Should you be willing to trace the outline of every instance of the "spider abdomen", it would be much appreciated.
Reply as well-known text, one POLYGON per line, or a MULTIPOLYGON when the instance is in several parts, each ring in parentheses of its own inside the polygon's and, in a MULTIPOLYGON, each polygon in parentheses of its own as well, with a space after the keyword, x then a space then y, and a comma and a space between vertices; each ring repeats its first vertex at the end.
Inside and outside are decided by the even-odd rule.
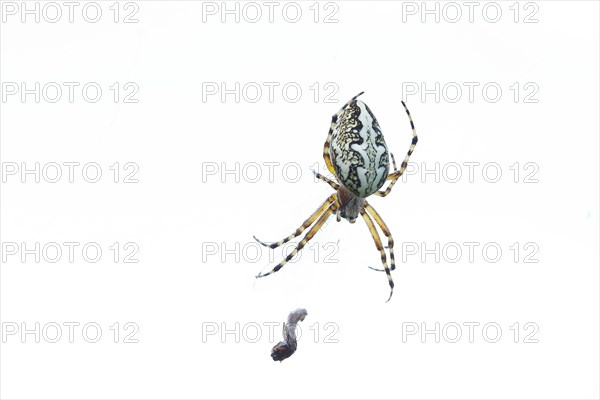
POLYGON ((359 100, 353 100, 336 120, 332 136, 331 147, 331 161, 334 167, 339 182, 349 191, 358 197, 365 198, 379 190, 385 182, 389 171, 389 160, 388 149, 376 118, 366 104, 359 100))

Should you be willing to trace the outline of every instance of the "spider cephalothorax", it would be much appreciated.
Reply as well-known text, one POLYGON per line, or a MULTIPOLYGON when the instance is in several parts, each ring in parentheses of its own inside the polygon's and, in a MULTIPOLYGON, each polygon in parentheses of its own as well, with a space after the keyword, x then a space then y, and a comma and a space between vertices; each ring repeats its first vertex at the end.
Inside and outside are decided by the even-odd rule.
POLYGON ((389 302, 393 293, 394 285, 390 271, 395 269, 394 243, 390 230, 377 212, 365 199, 372 194, 382 197, 387 196, 406 169, 409 158, 413 152, 418 140, 412 119, 406 105, 402 102, 411 124, 413 135, 412 141, 406 156, 398 171, 393 155, 389 153, 382 133, 377 120, 366 104, 357 99, 361 92, 342 107, 332 118, 330 129, 324 146, 323 155, 328 170, 337 178, 337 182, 316 173, 317 178, 329 184, 335 191, 293 234, 278 242, 268 244, 254 238, 261 244, 275 249, 302 234, 306 229, 311 228, 293 251, 270 271, 256 276, 263 277, 279 270, 300 251, 324 224, 329 217, 335 213, 339 222, 343 218, 353 224, 360 214, 366 223, 381 257, 382 264, 387 275, 390 288, 389 302), (390 267, 388 267, 386 254, 373 220, 375 221, 388 240, 390 267), (395 171, 389 175, 390 157, 395 171), (384 191, 378 191, 389 179, 389 185, 384 191))
POLYGON ((341 186, 337 191, 339 207, 337 211, 337 217, 338 223, 341 218, 347 219, 350 223, 354 223, 359 215, 364 206, 365 200, 364 198, 357 196, 348 190, 341 186))

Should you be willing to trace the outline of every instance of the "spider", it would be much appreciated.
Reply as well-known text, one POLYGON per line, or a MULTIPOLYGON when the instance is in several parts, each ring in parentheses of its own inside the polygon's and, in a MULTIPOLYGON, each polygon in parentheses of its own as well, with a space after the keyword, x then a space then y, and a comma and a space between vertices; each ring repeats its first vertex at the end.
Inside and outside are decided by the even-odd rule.
POLYGON ((383 270, 371 268, 377 270, 386 272, 390 288, 389 302, 392 296, 394 284, 390 271, 395 269, 394 242, 390 230, 376 210, 366 201, 367 197, 374 194, 381 197, 387 196, 395 184, 405 171, 409 159, 413 152, 418 140, 412 117, 404 102, 401 102, 410 122, 413 135, 411 145, 398 171, 393 155, 388 158, 388 150, 377 120, 367 105, 357 98, 365 92, 362 92, 352 98, 332 117, 330 127, 323 151, 323 156, 328 170, 337 178, 337 182, 315 172, 316 177, 327 184, 336 191, 327 198, 311 216, 291 235, 278 242, 266 243, 254 237, 257 242, 264 246, 274 249, 301 235, 305 230, 311 227, 295 249, 270 271, 266 273, 259 273, 256 278, 264 277, 278 271, 301 250, 323 226, 327 219, 335 212, 338 222, 343 218, 354 224, 360 213, 367 226, 381 256, 383 270), (386 254, 380 237, 373 221, 375 221, 388 240, 390 267, 388 267, 386 254), (390 157, 395 171, 389 174, 390 157), (385 190, 380 190, 386 181, 391 181, 385 190))

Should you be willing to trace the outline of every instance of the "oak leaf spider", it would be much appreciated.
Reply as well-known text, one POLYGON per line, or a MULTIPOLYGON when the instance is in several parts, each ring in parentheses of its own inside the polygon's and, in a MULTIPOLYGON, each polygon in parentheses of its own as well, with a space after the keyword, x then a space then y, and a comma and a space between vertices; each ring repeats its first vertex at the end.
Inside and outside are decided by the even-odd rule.
POLYGON ((418 140, 412 117, 404 102, 401 102, 408 116, 413 134, 412 142, 405 158, 398 171, 393 155, 388 150, 377 120, 367 105, 357 98, 365 92, 361 92, 346 103, 332 118, 330 127, 323 151, 323 156, 328 169, 337 179, 336 182, 315 172, 316 177, 330 185, 336 192, 329 196, 313 214, 292 234, 281 241, 268 244, 254 237, 257 242, 264 246, 274 249, 299 236, 312 225, 310 229, 292 252, 287 256, 269 272, 257 274, 257 278, 267 276, 279 270, 301 250, 323 226, 327 219, 335 212, 338 222, 343 218, 354 224, 360 213, 366 224, 381 256, 382 263, 387 276, 390 288, 390 295, 387 301, 392 297, 394 284, 390 271, 395 269, 394 242, 390 230, 377 212, 365 199, 372 194, 382 197, 388 196, 395 184, 405 171, 409 159, 413 152, 418 140), (387 264, 386 254, 373 219, 387 238, 391 269, 387 264), (390 153, 395 172, 389 173, 389 158, 390 153), (383 191, 378 190, 389 180, 389 186, 383 191))

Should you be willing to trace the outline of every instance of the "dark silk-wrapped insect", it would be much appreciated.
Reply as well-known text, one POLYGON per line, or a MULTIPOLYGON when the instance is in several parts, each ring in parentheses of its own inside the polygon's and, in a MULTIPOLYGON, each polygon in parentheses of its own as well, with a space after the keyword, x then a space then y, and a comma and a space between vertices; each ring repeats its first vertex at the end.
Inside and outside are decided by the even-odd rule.
POLYGON ((283 334, 284 340, 280 342, 272 348, 271 355, 274 361, 282 361, 290 357, 296 351, 297 347, 296 327, 299 321, 303 321, 307 315, 307 311, 304 309, 297 309, 289 314, 287 320, 283 325, 283 334))

